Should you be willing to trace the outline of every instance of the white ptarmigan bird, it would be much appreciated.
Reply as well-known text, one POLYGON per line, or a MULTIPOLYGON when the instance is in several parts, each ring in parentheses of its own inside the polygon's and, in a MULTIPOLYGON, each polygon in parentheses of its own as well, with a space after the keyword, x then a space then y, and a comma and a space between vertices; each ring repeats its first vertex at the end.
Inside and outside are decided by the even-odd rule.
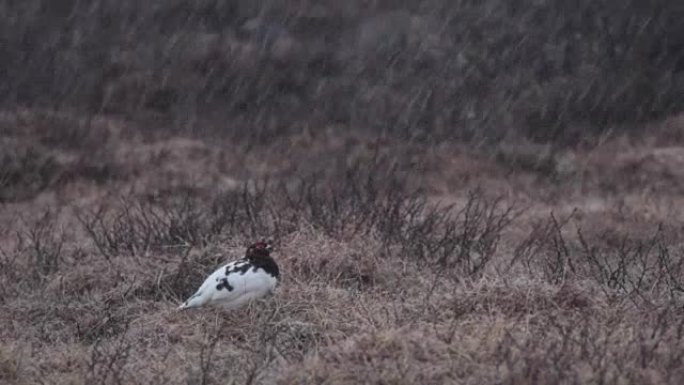
POLYGON ((242 306, 253 300, 260 298, 272 293, 280 280, 279 267, 270 255, 272 247, 268 241, 262 241, 253 244, 248 247, 245 255, 242 259, 234 261, 223 266, 211 274, 191 297, 178 308, 183 309, 204 306, 216 306, 230 309, 234 309, 242 306))

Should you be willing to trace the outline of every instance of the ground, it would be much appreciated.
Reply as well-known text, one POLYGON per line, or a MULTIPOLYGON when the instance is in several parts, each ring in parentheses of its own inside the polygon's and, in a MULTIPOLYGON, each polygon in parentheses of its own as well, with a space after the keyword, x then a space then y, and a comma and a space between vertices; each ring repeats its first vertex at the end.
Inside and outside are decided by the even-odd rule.
POLYGON ((530 143, 484 150, 454 142, 434 144, 413 143, 330 130, 249 146, 231 139, 204 138, 159 130, 143 131, 127 127, 127 122, 102 116, 86 119, 62 113, 19 110, 3 113, 2 216, 0 288, 0 379, 18 384, 215 383, 371 383, 394 384, 437 383, 605 383, 678 384, 684 379, 684 263, 681 238, 683 149, 671 134, 684 128, 677 116, 654 125, 648 137, 615 137, 587 149, 546 150, 530 143), (275 296, 241 310, 202 309, 180 312, 175 309, 214 268, 241 255, 247 243, 265 237, 274 239, 283 278, 275 296))
POLYGON ((476 0, 163 0, 26 0, 0 2, 0 384, 658 384, 684 384, 684 22, 682 0, 476 0), (216 267, 242 256, 248 243, 272 238, 283 279, 275 295, 241 310, 199 309, 181 312, 176 309, 216 267))

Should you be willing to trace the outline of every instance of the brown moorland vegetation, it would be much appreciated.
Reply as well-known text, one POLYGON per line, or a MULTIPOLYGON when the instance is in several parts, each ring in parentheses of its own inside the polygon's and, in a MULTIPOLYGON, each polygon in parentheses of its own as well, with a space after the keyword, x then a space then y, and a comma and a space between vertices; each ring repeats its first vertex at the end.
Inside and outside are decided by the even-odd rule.
POLYGON ((182 0, 138 2, 123 0, 66 1, 28 0, 0 2, 0 313, 0 383, 17 384, 586 384, 680 384, 684 382, 684 119, 684 39, 679 1, 532 1, 260 1, 182 0), (247 243, 266 236, 274 240, 283 279, 276 295, 241 310, 200 309, 182 312, 175 309, 215 267, 242 254, 247 243))

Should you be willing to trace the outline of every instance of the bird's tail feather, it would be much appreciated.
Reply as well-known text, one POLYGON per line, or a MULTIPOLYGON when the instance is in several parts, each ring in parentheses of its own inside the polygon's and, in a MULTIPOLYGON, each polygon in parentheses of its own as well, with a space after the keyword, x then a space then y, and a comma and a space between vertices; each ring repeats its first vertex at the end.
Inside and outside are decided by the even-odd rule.
POLYGON ((178 310, 182 310, 190 308, 202 306, 206 301, 205 300, 202 296, 201 293, 196 293, 186 301, 178 307, 178 310))

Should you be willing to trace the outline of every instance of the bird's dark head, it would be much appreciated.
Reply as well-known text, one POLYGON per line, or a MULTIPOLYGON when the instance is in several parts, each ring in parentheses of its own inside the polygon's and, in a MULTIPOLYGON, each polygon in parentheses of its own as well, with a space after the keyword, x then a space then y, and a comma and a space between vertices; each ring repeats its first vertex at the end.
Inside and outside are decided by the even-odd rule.
POLYGON ((246 255, 247 258, 262 257, 268 257, 273 248, 270 241, 262 240, 251 245, 247 248, 246 255))

